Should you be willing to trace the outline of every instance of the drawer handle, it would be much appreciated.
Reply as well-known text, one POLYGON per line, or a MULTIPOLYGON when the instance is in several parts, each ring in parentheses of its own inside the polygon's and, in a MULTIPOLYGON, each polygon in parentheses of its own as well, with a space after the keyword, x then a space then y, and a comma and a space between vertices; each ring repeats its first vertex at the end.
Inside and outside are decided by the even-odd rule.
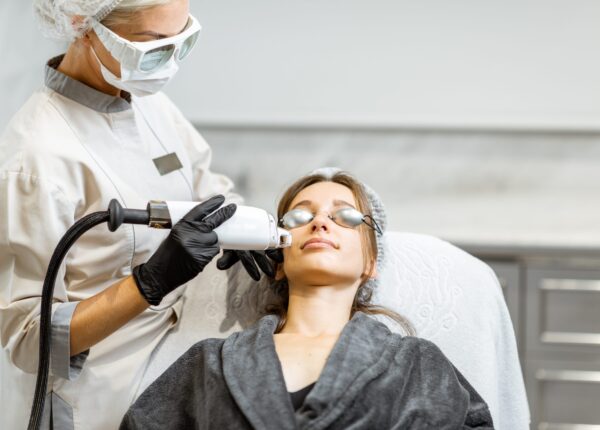
POLYGON ((538 369, 535 375, 536 379, 540 381, 559 382, 569 382, 592 383, 600 383, 600 371, 589 371, 567 370, 558 370, 538 369))
POLYGON ((543 332, 541 335, 541 343, 564 344, 597 345, 600 345, 600 334, 594 333, 581 333, 559 332, 543 332))
POLYGON ((600 425, 588 424, 580 424, 558 423, 553 423, 541 422, 538 426, 538 430, 600 430, 600 425))
POLYGON ((567 291, 590 292, 600 292, 600 280, 563 279, 555 279, 547 278, 540 281, 540 289, 547 291, 567 291))

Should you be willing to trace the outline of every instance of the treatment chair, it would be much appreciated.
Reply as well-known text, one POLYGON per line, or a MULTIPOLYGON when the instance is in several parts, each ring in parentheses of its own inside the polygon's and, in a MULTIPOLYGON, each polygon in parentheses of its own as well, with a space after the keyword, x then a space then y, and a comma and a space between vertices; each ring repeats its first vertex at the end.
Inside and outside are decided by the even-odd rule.
MULTIPOLYGON (((523 430, 529 428, 529 413, 513 328, 499 283, 494 273, 486 264, 447 242, 431 236, 410 233, 388 232, 385 236, 386 255, 384 268, 379 275, 380 283, 373 302, 383 305, 408 318, 415 328, 418 336, 434 342, 445 354, 487 402, 497 429, 523 430)), ((270 294, 265 277, 258 283, 250 279, 242 269, 236 267, 227 273, 216 270, 214 262, 192 282, 197 284, 187 288, 181 323, 165 338, 152 357, 139 390, 139 394, 181 354, 194 343, 209 337, 224 337, 253 323, 258 317, 258 311, 270 294)), ((382 320, 393 330, 398 330, 394 323, 382 320)))

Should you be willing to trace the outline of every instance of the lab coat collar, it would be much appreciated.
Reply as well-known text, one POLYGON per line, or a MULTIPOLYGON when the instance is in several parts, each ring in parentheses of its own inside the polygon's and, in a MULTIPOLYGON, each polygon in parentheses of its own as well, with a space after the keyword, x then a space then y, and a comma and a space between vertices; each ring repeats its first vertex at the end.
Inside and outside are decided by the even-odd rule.
POLYGON ((65 55, 60 55, 49 60, 46 65, 45 72, 45 85, 63 96, 94 110, 103 113, 113 113, 125 111, 131 109, 131 98, 129 93, 125 93, 127 100, 123 98, 109 95, 101 92, 58 71, 57 68, 65 55))
POLYGON ((273 340, 273 335, 279 320, 275 315, 266 315, 252 328, 229 337, 223 345, 223 368, 225 380, 232 395, 240 409, 254 428, 275 429, 324 428, 331 424, 349 407, 365 385, 385 371, 389 364, 390 342, 396 339, 385 325, 361 312, 356 312, 343 329, 326 362, 317 382, 305 400, 304 405, 294 414, 293 409, 273 340))

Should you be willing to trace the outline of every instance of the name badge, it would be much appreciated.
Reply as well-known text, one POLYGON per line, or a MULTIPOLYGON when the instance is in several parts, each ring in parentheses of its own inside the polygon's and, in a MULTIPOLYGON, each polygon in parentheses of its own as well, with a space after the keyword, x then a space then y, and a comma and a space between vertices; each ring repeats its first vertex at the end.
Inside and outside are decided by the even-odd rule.
POLYGON ((182 164, 175 152, 153 159, 153 161, 157 169, 161 176, 165 175, 169 173, 182 168, 182 164))

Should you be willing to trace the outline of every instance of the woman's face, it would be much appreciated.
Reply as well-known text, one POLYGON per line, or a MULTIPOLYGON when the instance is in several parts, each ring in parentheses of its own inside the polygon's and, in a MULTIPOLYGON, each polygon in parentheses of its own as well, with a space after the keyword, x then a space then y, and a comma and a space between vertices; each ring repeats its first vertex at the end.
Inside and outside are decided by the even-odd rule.
POLYGON ((316 215, 313 220, 306 225, 291 229, 292 239, 292 246, 283 250, 284 258, 283 271, 290 284, 299 283, 316 286, 355 283, 360 280, 365 271, 360 231, 364 226, 349 228, 338 225, 327 216, 340 208, 351 207, 358 209, 357 203, 351 190, 343 185, 331 182, 320 182, 309 186, 299 192, 293 200, 287 211, 298 208, 306 209, 316 215))
MULTIPOLYGON (((188 22, 189 14, 189 0, 174 0, 168 3, 136 12, 133 19, 126 24, 118 25, 110 28, 111 30, 120 36, 130 41, 141 42, 152 41, 174 36, 182 32, 185 28, 188 22)), ((108 51, 92 30, 89 34, 90 38, 90 42, 96 54, 104 66, 108 68, 115 76, 120 77, 120 64, 108 51)))

